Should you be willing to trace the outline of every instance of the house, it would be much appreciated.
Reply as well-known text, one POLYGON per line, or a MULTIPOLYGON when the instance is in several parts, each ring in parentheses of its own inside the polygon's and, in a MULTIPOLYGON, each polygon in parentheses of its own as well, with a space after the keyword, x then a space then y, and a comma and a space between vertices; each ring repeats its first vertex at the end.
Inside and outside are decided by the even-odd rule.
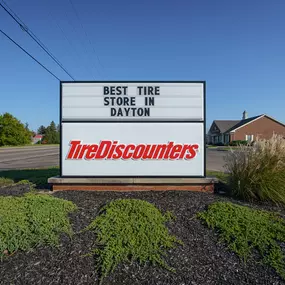
POLYGON ((40 141, 42 141, 43 135, 36 134, 32 139, 32 144, 35 144, 39 142, 40 141))
POLYGON ((207 144, 227 144, 232 141, 239 140, 245 140, 249 142, 256 140, 257 137, 261 139, 267 139, 271 138, 273 134, 277 134, 285 136, 285 125, 269 116, 264 114, 248 118, 247 112, 244 110, 243 115, 241 120, 214 120, 211 126, 207 135, 207 144))

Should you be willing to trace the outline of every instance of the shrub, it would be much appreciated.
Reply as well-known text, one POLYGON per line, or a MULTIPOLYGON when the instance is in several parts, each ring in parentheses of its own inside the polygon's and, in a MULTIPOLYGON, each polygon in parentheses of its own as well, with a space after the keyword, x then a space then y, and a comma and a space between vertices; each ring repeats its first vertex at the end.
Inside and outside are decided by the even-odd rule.
POLYGON ((248 141, 244 140, 245 141, 241 140, 235 140, 233 141, 232 141, 228 144, 231 146, 237 146, 244 145, 248 145, 248 141))
POLYGON ((174 247, 175 242, 181 242, 175 237, 169 234, 165 224, 167 221, 171 220, 171 214, 168 212, 164 215, 153 205, 145 201, 133 199, 117 199, 101 209, 98 217, 84 230, 89 230, 94 231, 97 235, 96 242, 99 246, 91 251, 90 255, 96 254, 97 262, 101 282, 119 263, 137 260, 141 263, 149 262, 152 264, 158 264, 170 270, 174 270, 165 263, 161 256, 165 255, 164 250, 174 247))
POLYGON ((233 195, 246 200, 256 200, 254 199, 272 201, 276 203, 280 202, 285 203, 285 140, 280 136, 274 135, 270 140, 257 140, 252 147, 241 146, 235 151, 231 151, 227 154, 225 168, 229 174, 228 181, 233 195))
POLYGON ((220 142, 219 142, 214 145, 216 146, 224 146, 224 143, 220 142))
POLYGON ((59 237, 60 233, 72 234, 72 230, 67 215, 70 212, 75 210, 76 206, 71 202, 45 195, 33 194, 29 193, 22 197, 0 197, 0 258, 3 258, 5 255, 13 253, 18 250, 26 250, 36 246, 45 244, 52 245, 57 245, 59 242, 59 237))
POLYGON ((237 253, 241 259, 245 262, 251 253, 255 250, 257 250, 263 259, 263 262, 271 266, 285 279, 285 269, 284 255, 278 242, 285 242, 285 221, 276 214, 264 211, 250 209, 250 208, 233 204, 228 202, 217 202, 209 206, 208 210, 202 213, 198 213, 198 217, 205 221, 208 226, 214 229, 218 230, 221 240, 227 243, 230 249, 237 253))
POLYGON ((14 184, 14 181, 12 179, 3 177, 0 177, 0 187, 7 186, 14 184))

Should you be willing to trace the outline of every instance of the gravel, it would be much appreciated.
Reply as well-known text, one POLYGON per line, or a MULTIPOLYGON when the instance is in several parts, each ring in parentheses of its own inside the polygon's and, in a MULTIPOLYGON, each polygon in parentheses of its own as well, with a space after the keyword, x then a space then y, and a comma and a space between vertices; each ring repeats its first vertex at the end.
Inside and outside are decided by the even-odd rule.
MULTIPOLYGON (((104 279, 103 284, 131 284, 150 285, 155 284, 172 285, 231 284, 285 284, 273 269, 251 259, 245 264, 223 244, 218 242, 218 238, 215 232, 205 227, 195 216, 197 212, 202 211, 211 203, 220 200, 231 200, 222 196, 204 193, 181 191, 157 192, 104 192, 64 191, 53 193, 54 196, 72 201, 80 208, 77 212, 70 215, 75 235, 72 240, 63 235, 61 244, 58 248, 40 247, 29 252, 18 252, 0 263, 0 284, 98 284, 98 278, 95 268, 95 260, 91 257, 82 256, 92 249, 95 236, 90 232, 80 233, 80 231, 94 219, 100 207, 114 199, 123 198, 132 198, 143 199, 154 204, 163 211, 169 210, 173 212, 178 219, 168 224, 169 231, 184 242, 184 246, 180 246, 169 251, 165 261, 176 269, 176 274, 161 268, 148 265, 141 266, 137 263, 129 264, 120 264, 109 277, 104 279)), ((18 194, 25 190, 14 185, 15 189, 9 188, 10 193, 18 194)), ((6 190, 0 189, 0 195, 7 194, 8 188, 6 190)), ((261 208, 264 206, 260 205, 255 207, 261 208)), ((268 208, 268 204, 263 207, 268 208)))

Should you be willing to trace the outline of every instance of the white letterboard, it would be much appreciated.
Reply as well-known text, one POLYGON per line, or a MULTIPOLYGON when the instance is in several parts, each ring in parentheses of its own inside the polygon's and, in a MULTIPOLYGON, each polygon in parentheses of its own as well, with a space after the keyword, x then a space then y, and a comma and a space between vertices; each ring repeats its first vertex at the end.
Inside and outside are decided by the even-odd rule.
POLYGON ((204 82, 61 82, 61 108, 62 122, 75 121, 191 121, 204 122, 204 82))

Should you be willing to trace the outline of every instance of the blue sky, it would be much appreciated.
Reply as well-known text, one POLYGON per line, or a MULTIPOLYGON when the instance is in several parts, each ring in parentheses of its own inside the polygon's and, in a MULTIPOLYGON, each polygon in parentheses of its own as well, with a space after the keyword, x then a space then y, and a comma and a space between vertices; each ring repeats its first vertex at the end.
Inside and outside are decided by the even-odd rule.
MULTIPOLYGON (((239 119, 245 109, 252 116, 265 113, 285 123, 285 39, 284 35, 285 21, 285 0, 241 0, 237 1, 223 0, 176 1, 162 0, 130 0, 110 1, 72 0, 81 20, 79 23, 69 0, 26 0, 4 0, 62 63, 77 80, 207 80, 207 127, 215 119, 239 119)), ((0 34, 0 113, 10 112, 24 122, 28 122, 32 129, 37 129, 40 124, 47 125, 52 119, 58 124, 59 110, 59 82, 0 34)), ((25 48, 62 80, 70 79, 16 24, 0 7, 0 28, 25 48)))

